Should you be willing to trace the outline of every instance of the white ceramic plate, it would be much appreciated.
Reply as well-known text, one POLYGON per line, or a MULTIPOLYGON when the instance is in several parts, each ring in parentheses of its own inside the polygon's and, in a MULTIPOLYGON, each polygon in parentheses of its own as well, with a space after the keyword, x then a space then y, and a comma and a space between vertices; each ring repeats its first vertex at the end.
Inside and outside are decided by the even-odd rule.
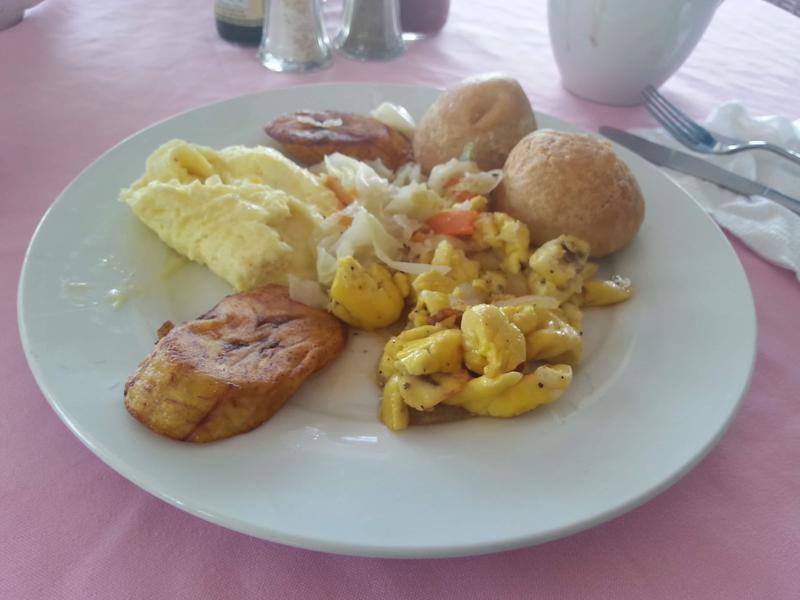
MULTIPOLYGON (((638 292, 630 302, 613 308, 590 310, 585 324, 587 352, 568 393, 556 404, 512 420, 481 419, 392 433, 377 421, 379 393, 373 379, 381 342, 365 334, 352 338, 345 354, 306 384, 276 417, 251 433, 204 446, 174 442, 151 433, 126 413, 122 397, 124 381, 153 346, 155 329, 165 320, 182 321, 203 313, 231 290, 203 268, 192 264, 164 277, 170 253, 117 199, 118 191, 142 174, 145 159, 159 144, 176 137, 213 146, 266 143, 261 125, 278 114, 304 108, 368 111, 384 100, 399 102, 419 117, 438 92, 412 86, 342 85, 291 88, 232 99, 171 118, 132 136, 99 158, 71 183, 41 221, 28 250, 18 293, 21 337, 33 374, 52 407, 79 439, 112 468, 155 496, 206 520, 265 539, 302 547, 348 554, 400 557, 425 557, 476 554, 533 544, 573 533, 620 514, 649 499, 687 472, 718 441, 746 389, 754 358, 755 326, 753 302, 743 270, 723 234, 686 193, 652 166, 620 148, 644 190, 648 214, 637 239, 603 266, 632 278, 638 292), (115 309, 107 293, 117 288, 130 298, 115 309)), ((540 126, 570 130, 574 127, 540 114, 540 126)))

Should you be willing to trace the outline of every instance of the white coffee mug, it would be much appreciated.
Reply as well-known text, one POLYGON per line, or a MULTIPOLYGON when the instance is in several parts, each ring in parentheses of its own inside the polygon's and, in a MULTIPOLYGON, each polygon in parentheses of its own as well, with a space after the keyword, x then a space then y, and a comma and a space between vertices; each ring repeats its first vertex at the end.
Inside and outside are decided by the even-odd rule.
POLYGON ((722 0, 548 0, 548 15, 550 39, 564 88, 581 97, 610 105, 634 105, 642 102, 641 93, 647 84, 658 87, 676 71, 691 53, 705 31, 722 0))
POLYGON ((0 0, 0 30, 6 29, 11 27, 22 21, 26 10, 40 3, 43 0, 0 0))

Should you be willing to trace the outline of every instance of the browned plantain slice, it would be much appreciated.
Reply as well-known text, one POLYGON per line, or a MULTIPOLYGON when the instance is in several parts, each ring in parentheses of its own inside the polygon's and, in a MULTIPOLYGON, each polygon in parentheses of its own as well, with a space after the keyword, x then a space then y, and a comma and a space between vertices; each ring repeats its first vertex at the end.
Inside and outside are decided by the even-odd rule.
POLYGON ((297 161, 307 164, 315 164, 321 161, 326 155, 338 152, 360 160, 373 160, 380 159, 389 169, 395 169, 411 160, 413 155, 410 141, 400 133, 371 117, 355 114, 331 111, 301 111, 277 117, 265 126, 266 133, 279 142, 286 154, 297 161))
POLYGON ((346 336, 345 326, 329 313, 292 301, 285 286, 267 286, 227 297, 199 319, 170 328, 162 328, 164 335, 125 385, 125 404, 130 413, 153 431, 172 438, 194 442, 208 442, 232 436, 253 429, 274 415, 309 376, 335 358, 344 347, 346 336))

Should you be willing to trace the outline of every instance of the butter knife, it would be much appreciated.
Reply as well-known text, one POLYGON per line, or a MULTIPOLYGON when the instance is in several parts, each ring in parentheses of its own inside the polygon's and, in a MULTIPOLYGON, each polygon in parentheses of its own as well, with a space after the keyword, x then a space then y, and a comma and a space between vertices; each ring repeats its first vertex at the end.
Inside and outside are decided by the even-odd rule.
POLYGON ((616 142, 655 164, 697 177, 746 196, 760 196, 770 199, 795 212, 800 214, 800 200, 793 198, 774 189, 726 170, 707 161, 650 141, 643 138, 612 127, 600 127, 599 133, 616 142))

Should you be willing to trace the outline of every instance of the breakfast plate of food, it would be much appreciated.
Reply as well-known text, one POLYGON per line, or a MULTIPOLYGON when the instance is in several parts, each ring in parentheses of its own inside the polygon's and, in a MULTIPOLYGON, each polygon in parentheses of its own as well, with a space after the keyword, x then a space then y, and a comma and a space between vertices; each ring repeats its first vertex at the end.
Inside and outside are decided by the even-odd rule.
POLYGON ((368 556, 425 557, 477 554, 529 545, 571 534, 628 511, 665 489, 698 462, 723 434, 748 385, 755 349, 755 312, 745 275, 724 234, 686 193, 658 170, 627 151, 534 109, 516 80, 496 74, 472 77, 444 91, 416 86, 335 83, 268 91, 199 108, 155 124, 107 151, 72 182, 43 217, 26 254, 18 291, 20 333, 30 368, 49 403, 72 432, 110 467, 156 497, 208 521, 271 541, 325 551, 368 556))

